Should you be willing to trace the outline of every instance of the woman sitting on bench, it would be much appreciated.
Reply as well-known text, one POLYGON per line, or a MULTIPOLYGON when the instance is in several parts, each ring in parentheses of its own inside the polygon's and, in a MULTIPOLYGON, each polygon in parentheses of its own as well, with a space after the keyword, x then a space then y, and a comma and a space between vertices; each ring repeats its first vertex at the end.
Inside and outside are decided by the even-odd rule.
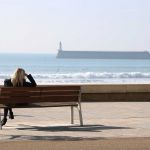
MULTIPOLYGON (((37 84, 36 83, 31 74, 27 75, 29 74, 26 74, 25 70, 21 68, 17 68, 13 75, 11 79, 5 79, 4 84, 5 87, 36 87, 37 84), (25 80, 26 76, 28 78, 30 82, 26 82, 26 78, 25 80)), ((8 110, 9 112, 9 117, 10 119, 14 119, 14 117, 13 113, 12 108, 8 107, 6 108, 4 108, 4 118, 3 118, 1 123, 2 125, 2 126, 6 124, 7 120, 8 110)))

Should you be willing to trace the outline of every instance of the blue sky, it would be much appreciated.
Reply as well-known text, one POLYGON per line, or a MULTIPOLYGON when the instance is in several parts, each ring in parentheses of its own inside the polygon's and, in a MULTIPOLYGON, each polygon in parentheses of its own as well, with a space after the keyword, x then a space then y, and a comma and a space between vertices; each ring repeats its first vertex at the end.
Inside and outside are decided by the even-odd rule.
POLYGON ((150 50, 150 0, 0 0, 0 52, 28 52, 39 53, 43 52, 48 53, 56 53, 58 48, 59 41, 62 41, 63 49, 70 50, 137 50, 150 50))

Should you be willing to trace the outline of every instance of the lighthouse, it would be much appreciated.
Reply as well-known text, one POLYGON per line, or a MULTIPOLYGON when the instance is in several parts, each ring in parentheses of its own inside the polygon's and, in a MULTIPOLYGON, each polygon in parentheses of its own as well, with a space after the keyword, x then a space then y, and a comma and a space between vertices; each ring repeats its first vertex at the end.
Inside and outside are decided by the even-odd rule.
POLYGON ((62 44, 60 40, 59 44, 59 48, 58 51, 62 51, 62 44))

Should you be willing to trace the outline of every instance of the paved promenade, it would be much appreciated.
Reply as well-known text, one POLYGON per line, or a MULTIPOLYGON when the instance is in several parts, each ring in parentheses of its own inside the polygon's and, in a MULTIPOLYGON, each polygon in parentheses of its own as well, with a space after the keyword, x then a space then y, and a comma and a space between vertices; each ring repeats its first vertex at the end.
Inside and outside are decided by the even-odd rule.
POLYGON ((82 127, 79 126, 78 112, 75 108, 75 125, 70 125, 70 107, 56 108, 50 108, 18 109, 14 109, 15 119, 13 120, 8 120, 7 124, 3 128, 0 132, 0 141, 15 140, 65 140, 69 141, 78 140, 86 140, 120 138, 145 137, 150 137, 150 103, 125 103, 121 103, 82 103, 82 107, 84 126, 82 127))

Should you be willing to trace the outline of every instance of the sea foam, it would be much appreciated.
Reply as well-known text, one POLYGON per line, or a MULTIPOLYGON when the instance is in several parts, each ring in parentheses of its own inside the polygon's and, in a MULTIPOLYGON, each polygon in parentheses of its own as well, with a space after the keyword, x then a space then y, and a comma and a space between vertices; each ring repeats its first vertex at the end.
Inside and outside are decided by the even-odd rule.
MULTIPOLYGON (((137 82, 135 83, 142 82, 150 82, 150 73, 132 72, 122 72, 118 73, 116 72, 112 73, 108 72, 80 72, 76 73, 61 73, 43 74, 33 74, 34 79, 35 79, 38 84, 49 84, 54 83, 52 84, 59 83, 109 83, 114 82, 118 83, 129 82, 137 82)), ((6 74, 0 74, 0 84, 3 84, 4 79, 9 78, 10 78, 10 75, 6 74)))

